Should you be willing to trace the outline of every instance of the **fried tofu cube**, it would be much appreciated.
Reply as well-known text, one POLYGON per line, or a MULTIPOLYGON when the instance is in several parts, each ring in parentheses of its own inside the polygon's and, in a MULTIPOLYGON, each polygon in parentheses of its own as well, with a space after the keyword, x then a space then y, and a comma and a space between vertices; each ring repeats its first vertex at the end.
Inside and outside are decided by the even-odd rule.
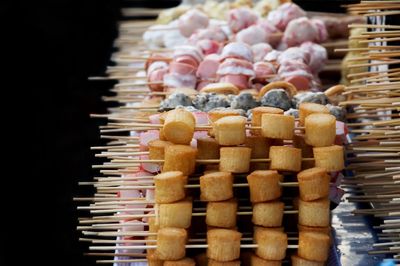
POLYGON ((295 123, 295 118, 292 116, 277 114, 263 114, 261 121, 261 128, 262 136, 269 138, 276 139, 289 140, 293 139, 295 123))
POLYGON ((251 154, 251 149, 246 147, 224 147, 220 149, 220 164, 219 169, 224 172, 239 173, 245 173, 249 171, 251 154))
POLYGON ((207 252, 207 257, 214 260, 223 262, 232 261, 239 259, 240 255, 240 242, 242 235, 241 233, 233 230, 223 229, 212 229, 207 232, 207 241, 208 245, 207 252))
POLYGON ((284 204, 283 202, 275 201, 270 201, 272 202, 267 202, 257 203, 253 205, 253 215, 252 220, 253 224, 262 226, 267 227, 280 227, 282 224, 283 214, 284 208, 284 204))
POLYGON ((299 172, 301 169, 301 165, 302 159, 301 154, 301 150, 296 148, 285 146, 271 146, 270 149, 270 158, 271 160, 270 169, 274 170, 299 172))
POLYGON ((250 195, 250 202, 255 203, 269 201, 277 199, 281 196, 282 192, 282 188, 280 184, 284 177, 277 172, 278 171, 272 170, 258 170, 253 172, 247 176, 247 180, 249 185, 250 195))
POLYGON ((180 171, 187 176, 194 173, 196 164, 197 149, 187 145, 170 145, 165 148, 165 159, 163 167, 163 172, 170 171, 180 171))
POLYGON ((187 240, 187 230, 180 228, 163 228, 158 231, 157 238, 157 243, 156 254, 160 260, 179 260, 185 257, 186 251, 185 247, 187 240))
POLYGON ((206 212, 206 223, 208 226, 212 226, 224 228, 230 228, 236 226, 236 220, 238 204, 236 200, 232 199, 227 201, 212 202, 208 202, 206 212))
POLYGON ((160 174, 154 177, 155 189, 155 203, 170 203, 175 202, 181 200, 185 198, 185 186, 187 181, 187 177, 183 175, 181 171, 173 171, 169 172, 165 172, 160 174))
POLYGON ((221 201, 231 199, 233 196, 233 177, 231 173, 227 172, 214 172, 212 173, 206 174, 200 177, 200 199, 204 201, 221 201))

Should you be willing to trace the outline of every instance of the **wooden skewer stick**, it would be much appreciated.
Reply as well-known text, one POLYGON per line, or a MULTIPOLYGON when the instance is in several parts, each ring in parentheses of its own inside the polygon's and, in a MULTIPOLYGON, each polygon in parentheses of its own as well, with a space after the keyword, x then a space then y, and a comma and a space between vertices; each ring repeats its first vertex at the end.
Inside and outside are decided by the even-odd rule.
MULTIPOLYGON (((91 167, 96 168, 112 168, 127 167, 135 165, 135 166, 140 164, 141 163, 161 163, 165 162, 162 160, 140 159, 126 159, 122 160, 115 160, 115 165, 114 163, 99 165, 94 165, 91 167)), ((205 164, 216 164, 220 162, 220 160, 218 159, 199 159, 195 161, 197 162, 195 163, 205 164)), ((267 158, 262 158, 260 159, 250 159, 250 162, 269 162, 272 160, 267 158)), ((315 159, 313 158, 302 158, 302 161, 312 161, 315 159)), ((396 152, 395 156, 399 155, 396 152)))
MULTIPOLYGON (((145 249, 155 249, 158 247, 155 245, 145 245, 143 246, 91 246, 90 245, 89 250, 128 250, 132 249, 136 250, 145 249)), ((185 245, 186 250, 187 249, 208 248, 208 244, 195 244, 197 245, 191 244, 193 245, 185 245)), ((259 246, 256 244, 241 244, 240 247, 243 248, 256 248, 259 246)), ((288 249, 297 249, 299 245, 287 245, 288 249)))

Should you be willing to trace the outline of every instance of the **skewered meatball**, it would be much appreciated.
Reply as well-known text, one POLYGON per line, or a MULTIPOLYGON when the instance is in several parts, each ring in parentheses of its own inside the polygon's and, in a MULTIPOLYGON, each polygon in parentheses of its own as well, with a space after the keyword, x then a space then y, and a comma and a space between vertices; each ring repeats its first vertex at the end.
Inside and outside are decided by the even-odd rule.
POLYGON ((269 91, 262 97, 261 101, 261 105, 264 106, 276 107, 285 110, 285 111, 290 109, 291 107, 291 101, 287 93, 284 89, 273 89, 269 91))
POLYGON ((222 107, 227 107, 231 106, 227 98, 223 95, 218 95, 215 93, 205 93, 207 94, 202 94, 196 95, 196 97, 193 101, 193 105, 198 109, 207 112, 215 108, 222 107))
POLYGON ((188 96, 183 93, 176 93, 172 94, 167 98, 163 101, 161 102, 160 107, 160 111, 165 111, 169 110, 174 109, 178 106, 192 106, 192 101, 189 96, 188 96))
POLYGON ((242 93, 234 97, 231 103, 230 107, 234 109, 242 109, 246 111, 253 108, 257 106, 259 106, 259 102, 256 101, 253 96, 249 93, 242 93))
POLYGON ((332 115, 336 117, 337 120, 345 122, 346 111, 345 109, 339 106, 335 106, 330 104, 327 104, 326 106, 329 110, 332 115))
POLYGON ((299 116, 299 110, 297 109, 291 108, 285 112, 283 113, 286 115, 290 115, 295 117, 296 118, 300 117, 299 116))
POLYGON ((295 108, 299 108, 300 103, 307 102, 315 103, 323 105, 325 105, 330 102, 329 101, 325 94, 321 92, 304 92, 296 94, 293 98, 293 105, 295 108))

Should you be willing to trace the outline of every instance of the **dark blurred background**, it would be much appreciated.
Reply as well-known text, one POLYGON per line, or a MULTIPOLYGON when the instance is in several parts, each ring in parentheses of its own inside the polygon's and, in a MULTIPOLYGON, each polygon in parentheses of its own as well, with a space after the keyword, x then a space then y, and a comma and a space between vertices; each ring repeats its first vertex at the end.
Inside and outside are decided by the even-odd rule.
MULTIPOLYGON (((21 56, 21 60, 11 60, 17 67, 9 67, 10 72, 17 75, 13 77, 4 74, 5 80, 12 81, 20 86, 7 87, 17 98, 3 98, 4 105, 8 102, 24 107, 13 122, 22 127, 21 131, 11 128, 10 132, 22 147, 14 150, 15 154, 14 161, 19 162, 11 175, 3 173, 6 180, 3 190, 10 193, 1 193, 4 209, 0 237, 0 266, 21 265, 95 265, 95 258, 82 256, 87 250, 87 244, 78 242, 76 204, 71 200, 75 196, 91 196, 93 192, 89 187, 78 187, 78 181, 90 181, 96 173, 91 169, 91 165, 96 163, 90 147, 104 144, 99 138, 98 127, 102 121, 88 118, 90 113, 106 113, 107 106, 101 99, 112 85, 112 82, 87 82, 87 76, 102 76, 113 50, 112 42, 117 36, 117 21, 121 19, 120 8, 130 6, 167 7, 176 5, 179 1, 79 0, 58 0, 56 1, 34 1, 21 4, 13 2, 15 14, 11 12, 8 6, 1 5, 1 17, 12 15, 2 25, 10 35, 10 39, 4 38, 3 43, 9 44, 9 40, 18 40, 10 43, 18 52, 8 54, 8 50, 3 50, 5 56, 21 56), (12 201, 19 204, 8 204, 12 201)), ((347 1, 315 1, 295 1, 308 10, 323 10, 332 12, 341 10, 339 6, 347 1)))

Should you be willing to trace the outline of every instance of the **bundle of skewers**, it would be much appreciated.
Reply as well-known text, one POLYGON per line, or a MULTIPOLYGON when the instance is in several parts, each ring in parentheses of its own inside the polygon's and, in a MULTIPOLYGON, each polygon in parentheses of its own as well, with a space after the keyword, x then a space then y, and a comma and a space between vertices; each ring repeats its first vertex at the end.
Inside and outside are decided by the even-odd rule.
POLYGON ((361 1, 361 3, 347 6, 350 12, 369 18, 371 24, 360 24, 350 25, 353 33, 350 37, 350 47, 345 50, 352 54, 346 62, 347 84, 343 94, 347 96, 347 100, 340 103, 341 106, 346 106, 349 112, 347 115, 349 131, 352 135, 351 141, 348 147, 349 163, 348 167, 355 174, 345 180, 347 190, 351 193, 347 200, 353 202, 370 204, 352 211, 356 215, 365 215, 371 217, 378 217, 380 224, 374 227, 378 231, 377 240, 369 254, 384 254, 398 262, 400 258, 400 188, 399 184, 400 176, 400 86, 399 82, 400 74, 399 64, 400 48, 398 41, 400 40, 400 26, 393 24, 395 17, 400 15, 400 3, 396 1, 361 1))
POLYGON ((117 65, 108 68, 106 77, 94 77, 93 80, 112 79, 119 80, 112 90, 116 95, 103 100, 120 102, 121 106, 110 109, 111 113, 91 116, 108 119, 107 125, 101 126, 101 137, 110 140, 107 146, 93 147, 106 162, 94 166, 103 176, 95 178, 95 182, 81 182, 81 185, 92 185, 97 190, 93 198, 74 198, 80 202, 91 202, 77 208, 89 212, 90 216, 79 218, 78 230, 82 231, 82 240, 90 243, 88 255, 114 258, 96 260, 100 263, 135 263, 146 262, 151 265, 278 265, 290 261, 294 265, 325 265, 331 245, 330 211, 331 201, 340 202, 339 176, 345 166, 343 145, 348 141, 344 109, 336 104, 342 100, 343 85, 329 86, 324 92, 318 73, 324 69, 328 54, 323 42, 329 38, 347 35, 337 27, 361 20, 359 16, 342 19, 332 17, 308 18, 306 12, 293 3, 285 3, 272 10, 265 19, 248 7, 236 6, 227 10, 228 19, 214 21, 203 12, 206 7, 190 8, 167 25, 150 26, 149 22, 127 22, 120 24, 121 35, 116 44, 120 50, 112 56, 117 65), (144 31, 144 42, 136 35, 144 31))

